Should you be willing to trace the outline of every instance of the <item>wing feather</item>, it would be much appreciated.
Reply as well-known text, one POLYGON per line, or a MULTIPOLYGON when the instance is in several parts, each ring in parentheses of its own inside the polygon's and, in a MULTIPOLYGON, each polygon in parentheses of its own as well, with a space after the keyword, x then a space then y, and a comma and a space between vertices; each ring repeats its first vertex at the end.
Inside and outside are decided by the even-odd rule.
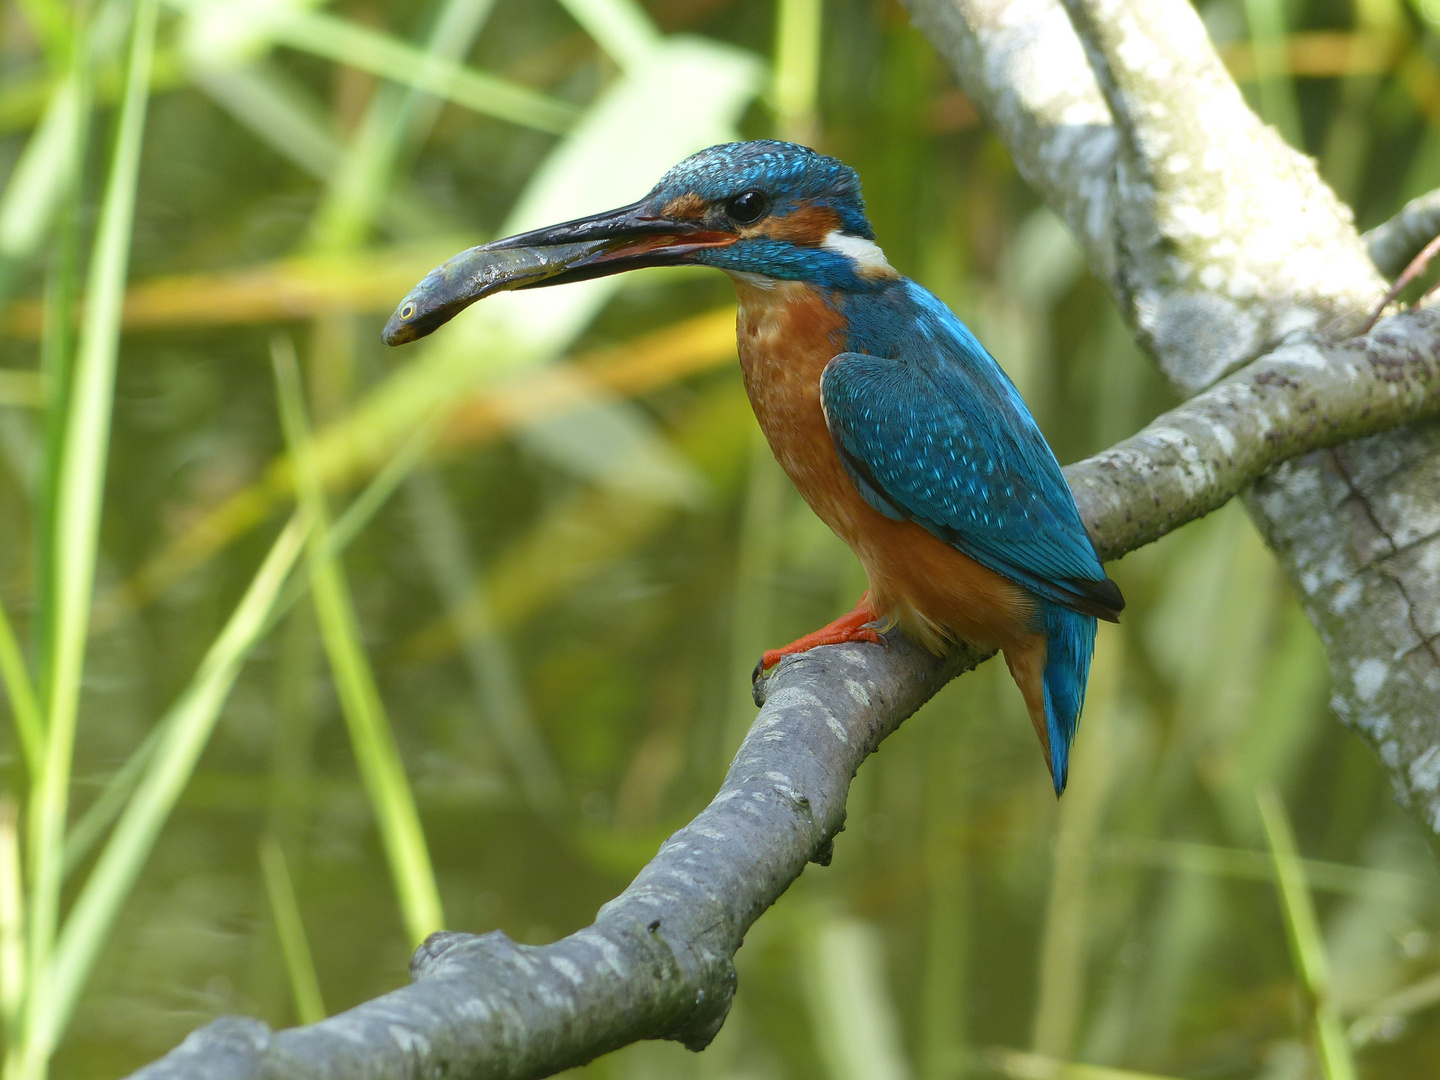
POLYGON ((841 353, 828 364, 822 376, 821 394, 826 420, 844 468, 865 500, 888 518, 912 520, 983 565, 1066 607, 1113 621, 1123 604, 1118 590, 1106 576, 1085 530, 1058 464, 1019 397, 992 359, 981 351, 993 371, 973 371, 947 356, 895 359, 857 353, 841 353))

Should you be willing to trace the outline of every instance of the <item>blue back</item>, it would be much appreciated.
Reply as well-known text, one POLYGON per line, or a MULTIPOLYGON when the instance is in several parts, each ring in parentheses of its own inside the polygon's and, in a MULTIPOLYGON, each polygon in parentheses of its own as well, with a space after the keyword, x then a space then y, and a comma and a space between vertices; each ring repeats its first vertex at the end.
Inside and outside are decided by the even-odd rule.
POLYGON ((844 463, 867 500, 888 517, 911 519, 989 568, 1058 603, 1084 610, 1096 602, 1091 593, 1106 579, 1059 466, 1014 385, 965 325, 926 289, 901 278, 883 291, 838 295, 837 302, 849 324, 848 348, 827 367, 821 386, 827 419, 844 463))

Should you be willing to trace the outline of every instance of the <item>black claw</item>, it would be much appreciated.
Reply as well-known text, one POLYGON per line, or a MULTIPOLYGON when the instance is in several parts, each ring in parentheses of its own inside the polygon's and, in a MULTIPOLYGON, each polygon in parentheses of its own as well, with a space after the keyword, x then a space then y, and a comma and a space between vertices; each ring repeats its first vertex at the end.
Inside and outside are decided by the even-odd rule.
POLYGON ((763 655, 757 662, 752 672, 752 688, 758 683, 764 674, 764 670, 763 666, 764 660, 763 655))

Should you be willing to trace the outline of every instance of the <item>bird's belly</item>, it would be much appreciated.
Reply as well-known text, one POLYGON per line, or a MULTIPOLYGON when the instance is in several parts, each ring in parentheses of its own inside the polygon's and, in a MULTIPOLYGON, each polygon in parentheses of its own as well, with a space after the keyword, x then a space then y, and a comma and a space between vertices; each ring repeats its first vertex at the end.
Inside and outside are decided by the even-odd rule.
POLYGON ((987 648, 1001 647, 1035 633, 1035 600, 1028 591, 979 564, 914 523, 891 521, 866 503, 842 468, 820 402, 820 379, 826 364, 845 348, 844 320, 816 289, 802 283, 752 280, 735 276, 738 297, 737 342, 745 386, 758 421, 778 462, 817 516, 855 552, 868 575, 871 607, 900 625, 908 635, 937 652, 953 637, 987 648))

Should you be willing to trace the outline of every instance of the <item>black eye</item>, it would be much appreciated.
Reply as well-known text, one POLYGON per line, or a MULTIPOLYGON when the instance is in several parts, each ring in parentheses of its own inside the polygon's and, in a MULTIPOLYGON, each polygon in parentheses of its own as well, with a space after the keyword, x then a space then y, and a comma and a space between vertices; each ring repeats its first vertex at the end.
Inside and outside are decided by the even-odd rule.
POLYGON ((755 190, 749 190, 730 198, 727 202, 725 208, 727 215, 738 224, 747 225, 758 221, 768 209, 768 202, 763 193, 755 190))

